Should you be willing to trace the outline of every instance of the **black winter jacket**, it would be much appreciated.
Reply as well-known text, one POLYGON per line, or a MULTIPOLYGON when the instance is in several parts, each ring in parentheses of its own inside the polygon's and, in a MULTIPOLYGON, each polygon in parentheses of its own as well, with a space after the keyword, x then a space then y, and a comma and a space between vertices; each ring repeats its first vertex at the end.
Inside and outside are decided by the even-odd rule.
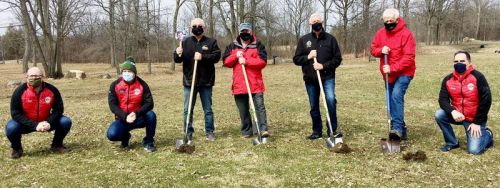
POLYGON ((317 50, 317 59, 318 63, 323 64, 324 69, 320 70, 320 74, 323 81, 324 80, 335 78, 335 70, 341 63, 342 59, 341 54, 336 38, 330 34, 322 31, 318 37, 312 32, 301 37, 298 43, 293 61, 297 66, 302 66, 303 78, 305 82, 317 82, 316 72, 313 67, 314 59, 309 60, 307 57, 311 50, 317 50))
POLYGON ((180 58, 174 50, 174 61, 177 63, 183 63, 183 85, 187 87, 191 86, 191 84, 194 66, 194 55, 196 51, 202 54, 202 59, 198 63, 196 79, 196 86, 213 86, 215 81, 215 68, 214 64, 219 62, 221 56, 221 52, 217 44, 217 40, 203 36, 199 42, 194 36, 191 36, 182 41, 183 53, 180 58))

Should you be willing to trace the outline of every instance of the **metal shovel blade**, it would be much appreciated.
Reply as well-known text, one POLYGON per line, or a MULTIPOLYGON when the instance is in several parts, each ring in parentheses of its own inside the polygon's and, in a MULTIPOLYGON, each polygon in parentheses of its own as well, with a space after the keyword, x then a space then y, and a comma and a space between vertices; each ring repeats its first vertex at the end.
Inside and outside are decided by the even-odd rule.
POLYGON ((259 139, 260 138, 256 138, 252 141, 254 146, 267 143, 267 137, 262 137, 259 139))
POLYGON ((327 148, 331 150, 335 146, 335 142, 333 141, 331 137, 328 137, 326 140, 326 144, 327 148))
POLYGON ((388 139, 386 138, 382 138, 380 141, 380 145, 383 152, 386 153, 399 153, 401 151, 400 148, 400 143, 402 142, 395 140, 388 139))
POLYGON ((186 153, 190 154, 194 152, 195 151, 195 147, 193 142, 192 140, 188 140, 180 139, 181 140, 176 140, 176 151, 182 153, 186 153))

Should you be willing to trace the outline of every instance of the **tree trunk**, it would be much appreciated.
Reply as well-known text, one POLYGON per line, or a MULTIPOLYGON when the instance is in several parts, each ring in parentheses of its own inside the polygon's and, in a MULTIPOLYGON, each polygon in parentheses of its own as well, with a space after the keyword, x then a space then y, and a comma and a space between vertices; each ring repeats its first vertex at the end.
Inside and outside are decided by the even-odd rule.
POLYGON ((213 15, 214 4, 214 0, 209 0, 209 4, 208 19, 208 24, 209 22, 208 29, 208 36, 215 38, 214 29, 215 31, 215 23, 213 15))
MULTIPOLYGON (((177 22, 179 11, 182 5, 184 4, 185 0, 176 0, 176 5, 174 13, 172 29, 173 36, 175 39, 176 35, 177 27, 177 22)), ((173 60, 170 67, 170 69, 172 72, 175 71, 175 63, 173 60)), ((176 40, 173 40, 173 43, 174 49, 178 44, 176 40)))
POLYGON ((238 12, 239 22, 240 24, 245 22, 245 0, 239 0, 239 5, 238 12))

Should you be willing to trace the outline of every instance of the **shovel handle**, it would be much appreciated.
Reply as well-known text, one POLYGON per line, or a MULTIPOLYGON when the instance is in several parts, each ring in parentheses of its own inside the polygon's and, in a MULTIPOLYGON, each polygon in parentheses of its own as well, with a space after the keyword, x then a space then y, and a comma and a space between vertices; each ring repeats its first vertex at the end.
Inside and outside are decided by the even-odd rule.
POLYGON ((256 114, 255 106, 254 104, 252 95, 251 90, 249 84, 248 77, 246 73, 246 69, 244 64, 241 64, 242 70, 243 73, 246 86, 249 98, 249 101, 252 114, 253 115, 256 127, 259 141, 262 141, 261 137, 260 130, 257 117, 256 114))
POLYGON ((190 92, 189 96, 188 107, 187 117, 185 127, 185 140, 188 140, 186 139, 187 137, 188 129, 190 122, 191 118, 190 117, 191 113, 191 109, 192 105, 193 97, 195 83, 197 68, 198 60, 195 60, 194 65, 192 77, 190 92))
MULTIPOLYGON (((391 118, 390 111, 390 101, 389 84, 388 82, 389 78, 388 73, 385 73, 385 79, 386 97, 386 107, 388 122, 389 126, 389 130, 390 130, 391 122, 392 116, 391 118)), ((384 54, 384 65, 388 65, 388 55, 386 54, 384 54)))
MULTIPOLYGON (((322 98, 323 104, 325 108, 327 115, 326 117, 327 121, 330 131, 330 135, 333 136, 332 134, 333 132, 331 122, 329 110, 327 105, 326 98, 322 81, 321 76, 319 70, 316 70, 316 74, 317 74, 318 81, 320 88, 320 93, 322 98)), ((314 59, 314 63, 318 63, 316 56, 314 59)))

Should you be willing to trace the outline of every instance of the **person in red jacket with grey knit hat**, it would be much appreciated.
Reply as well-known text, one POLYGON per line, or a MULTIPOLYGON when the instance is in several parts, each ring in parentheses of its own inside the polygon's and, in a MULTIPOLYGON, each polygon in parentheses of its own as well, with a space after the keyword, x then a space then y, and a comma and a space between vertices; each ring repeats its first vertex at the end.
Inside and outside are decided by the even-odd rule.
POLYGON ((385 80, 384 74, 388 74, 388 79, 390 104, 391 128, 389 135, 390 140, 403 140, 407 139, 407 128, 404 119, 404 97, 411 81, 414 76, 416 68, 415 63, 415 56, 416 44, 413 34, 406 26, 405 20, 399 16, 399 10, 392 8, 384 10, 383 14, 384 28, 380 28, 375 35, 371 45, 371 52, 372 56, 380 58, 380 71, 384 80, 385 80), (384 55, 388 55, 388 61, 386 66, 384 60, 384 55))
POLYGON ((232 43, 227 46, 223 57, 224 67, 233 68, 232 91, 240 115, 241 123, 241 133, 244 138, 249 138, 253 135, 252 124, 249 109, 249 98, 243 73, 242 65, 244 64, 248 78, 249 85, 255 106, 256 114, 259 125, 255 125, 262 131, 261 135, 264 137, 269 137, 267 121, 266 109, 264 103, 264 93, 265 89, 262 77, 262 71, 267 63, 267 53, 264 46, 252 33, 252 26, 248 23, 241 23, 239 27, 240 34, 232 43))
POLYGON ((145 127, 146 131, 146 135, 143 140, 144 151, 153 152, 156 150, 154 143, 154 139, 157 120, 156 115, 152 110, 154 106, 153 98, 151 92, 147 83, 137 76, 137 71, 135 61, 132 57, 127 57, 124 63, 120 65, 122 72, 122 76, 112 83, 109 90, 108 99, 109 106, 111 110, 115 115, 115 121, 111 123, 111 124, 107 131, 107 136, 110 141, 121 141, 121 148, 128 148, 131 136, 130 132, 131 130, 145 127))
POLYGON ((493 146, 493 134, 491 130, 486 127, 488 113, 491 106, 492 100, 491 92, 487 81, 483 74, 476 70, 471 63, 471 55, 466 51, 457 51, 454 56, 454 71, 443 79, 441 89, 439 95, 439 104, 441 109, 435 113, 435 119, 443 134, 445 143, 439 150, 446 152, 459 147, 459 144, 452 127, 449 123, 463 125, 465 129, 467 141, 467 148, 468 152, 475 155, 482 154, 484 151, 493 146))

